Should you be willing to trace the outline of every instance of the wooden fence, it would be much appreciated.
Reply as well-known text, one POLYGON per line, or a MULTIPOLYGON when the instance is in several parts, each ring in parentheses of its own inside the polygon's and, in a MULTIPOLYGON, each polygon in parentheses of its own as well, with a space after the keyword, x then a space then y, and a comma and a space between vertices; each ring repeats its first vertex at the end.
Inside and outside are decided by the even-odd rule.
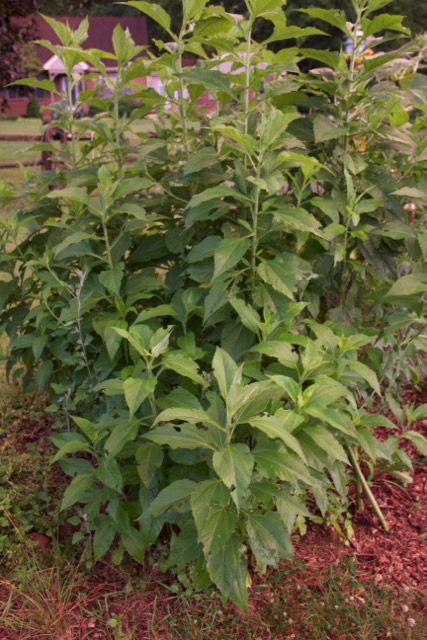
MULTIPOLYGON (((44 131, 43 135, 0 134, 0 141, 17 142, 39 142, 47 144, 57 141, 64 145, 69 137, 64 130, 57 127, 50 127, 44 131)), ((0 169, 15 168, 22 166, 41 166, 45 170, 49 170, 52 168, 53 154, 49 151, 42 151, 38 158, 31 160, 14 161, 12 160, 0 162, 0 169)), ((90 140, 92 136, 87 134, 78 139, 81 140, 90 140)))

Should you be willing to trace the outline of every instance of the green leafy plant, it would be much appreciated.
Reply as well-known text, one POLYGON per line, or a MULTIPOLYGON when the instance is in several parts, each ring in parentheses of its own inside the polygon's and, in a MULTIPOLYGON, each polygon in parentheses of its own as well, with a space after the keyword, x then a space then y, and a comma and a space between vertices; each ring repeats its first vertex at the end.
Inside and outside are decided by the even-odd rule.
MULTIPOLYGON (((382 362, 382 352, 399 339, 388 314, 397 307, 422 317, 426 282, 423 219, 419 215, 425 195, 425 77, 418 72, 425 55, 425 39, 405 43, 393 52, 381 53, 381 46, 394 35, 408 36, 399 16, 375 13, 388 2, 355 0, 356 22, 350 25, 342 12, 310 9, 306 13, 336 26, 352 41, 352 54, 299 48, 291 43, 320 30, 287 26, 283 0, 247 1, 247 16, 235 16, 202 0, 184 0, 180 33, 172 32, 170 17, 160 6, 146 2, 129 3, 156 21, 166 33, 165 42, 155 41, 160 55, 143 57, 128 33, 117 27, 113 35, 114 55, 81 48, 89 27, 84 19, 77 31, 48 18, 62 44, 42 43, 61 59, 67 71, 68 88, 53 108, 71 140, 64 151, 51 150, 62 164, 53 172, 30 178, 24 186, 3 185, 3 201, 15 211, 1 225, 1 327, 9 336, 8 372, 23 373, 26 388, 50 390, 60 429, 51 437, 58 449, 55 459, 70 478, 61 509, 74 508, 83 527, 73 539, 84 541, 96 561, 113 547, 113 560, 119 564, 125 551, 139 562, 160 535, 169 542, 169 554, 163 565, 201 588, 211 583, 244 610, 251 571, 261 571, 292 555, 291 535, 295 527, 303 530, 305 519, 327 519, 348 509, 348 482, 355 481, 359 505, 363 490, 386 528, 386 522, 362 472, 361 461, 395 463, 400 451, 377 440, 372 427, 394 427, 384 416, 371 414, 372 398, 382 396, 377 371, 385 385, 395 365, 382 362), (84 60, 104 82, 82 91, 73 106, 74 66, 84 60), (121 94, 131 88, 141 107, 120 116, 121 94), (270 20, 273 34, 261 44, 252 38, 258 20, 270 20), (163 85, 162 93, 134 84, 134 79, 156 73, 163 85), (154 111, 154 136, 134 131, 134 123, 154 111), (91 120, 73 117, 84 103, 103 110, 91 120), (302 74, 298 65, 305 59, 324 66, 302 74), (111 79, 102 60, 107 57, 117 65, 117 75, 111 79), (111 100, 98 96, 102 86, 110 87, 111 100), (183 65, 188 54, 198 58, 193 68, 183 65), (268 45, 283 41, 283 48, 274 53, 268 45)), ((48 81, 27 80, 20 82, 58 92, 48 81)), ((409 333, 413 368, 420 343, 409 333)))

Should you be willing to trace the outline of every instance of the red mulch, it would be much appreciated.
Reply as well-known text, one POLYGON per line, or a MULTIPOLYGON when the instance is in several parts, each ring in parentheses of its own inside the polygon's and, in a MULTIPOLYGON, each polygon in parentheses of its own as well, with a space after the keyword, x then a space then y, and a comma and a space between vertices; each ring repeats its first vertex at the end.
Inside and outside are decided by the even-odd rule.
MULTIPOLYGON (((408 453, 414 464, 413 482, 404 486, 393 477, 385 474, 377 473, 371 488, 390 527, 389 533, 384 531, 370 504, 366 500, 364 513, 356 512, 353 517, 354 536, 349 547, 343 545, 335 531, 316 526, 311 527, 305 536, 295 545, 296 557, 304 560, 306 567, 314 572, 322 571, 323 567, 336 563, 345 556, 352 556, 357 560, 358 574, 361 579, 399 588, 410 588, 422 590, 427 594, 427 461, 408 440, 402 439, 399 444, 408 453)), ((426 393, 410 389, 403 393, 406 402, 419 406, 427 402, 426 393)), ((421 420, 412 424, 410 428, 427 437, 427 420, 421 420)), ((398 422, 390 412, 387 416, 401 429, 398 422)), ((386 435, 388 430, 382 428, 378 435, 386 435)))

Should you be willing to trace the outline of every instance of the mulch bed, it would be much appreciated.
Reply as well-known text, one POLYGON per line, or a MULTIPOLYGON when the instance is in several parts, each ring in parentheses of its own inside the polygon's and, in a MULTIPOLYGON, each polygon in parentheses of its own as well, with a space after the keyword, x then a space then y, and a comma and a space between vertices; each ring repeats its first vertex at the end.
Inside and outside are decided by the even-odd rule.
MULTIPOLYGON (((371 488, 390 527, 389 533, 384 531, 370 504, 365 500, 365 510, 354 514, 352 522, 354 530, 354 536, 349 547, 342 545, 335 531, 315 526, 310 528, 306 535, 296 545, 296 557, 302 559, 313 572, 321 571, 324 566, 336 563, 345 556, 356 557, 360 578, 400 588, 406 587, 424 590, 427 594, 427 461, 409 441, 401 439, 401 445, 410 456, 414 464, 414 471, 411 482, 405 486, 398 482, 394 477, 379 473, 375 477, 371 488)), ((427 394, 409 390, 404 393, 405 400, 417 406, 427 402, 427 394)), ((411 425, 411 429, 420 433, 427 438, 427 420, 421 420, 411 425)), ((397 426, 401 426, 390 412, 388 416, 397 426)))

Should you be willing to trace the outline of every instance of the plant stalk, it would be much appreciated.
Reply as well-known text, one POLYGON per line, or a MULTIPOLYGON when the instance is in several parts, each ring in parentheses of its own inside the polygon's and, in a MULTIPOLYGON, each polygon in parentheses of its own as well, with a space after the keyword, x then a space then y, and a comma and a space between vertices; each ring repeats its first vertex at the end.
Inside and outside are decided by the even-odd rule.
POLYGON ((387 533, 390 529, 389 526, 366 480, 356 459, 356 457, 350 445, 348 448, 348 452, 351 464, 362 489, 365 493, 375 512, 378 517, 383 528, 387 533))
POLYGON ((246 40, 246 46, 245 69, 245 77, 244 100, 244 133, 247 134, 249 127, 249 101, 250 82, 251 60, 250 56, 251 50, 251 46, 252 28, 249 28, 246 40))
POLYGON ((75 128, 73 108, 72 88, 73 79, 71 74, 68 70, 67 75, 67 94, 69 114, 69 126, 71 138, 72 169, 75 169, 77 162, 76 155, 77 155, 76 151, 75 128))
POLYGON ((178 66, 179 88, 179 109, 183 132, 183 139, 185 152, 187 161, 190 159, 190 149, 188 131, 187 117, 185 99, 184 93, 185 89, 184 81, 182 75, 183 69, 182 65, 183 47, 183 29, 182 29, 179 37, 178 46, 178 66))

